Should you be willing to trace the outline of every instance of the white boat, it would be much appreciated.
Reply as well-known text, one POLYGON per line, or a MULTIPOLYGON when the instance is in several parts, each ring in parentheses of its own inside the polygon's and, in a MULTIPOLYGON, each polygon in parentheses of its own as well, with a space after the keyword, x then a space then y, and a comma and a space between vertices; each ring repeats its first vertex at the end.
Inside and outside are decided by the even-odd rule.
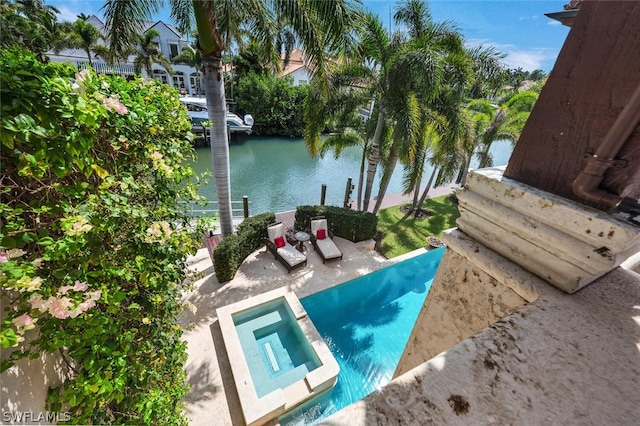
MULTIPOLYGON (((186 97, 181 97, 180 99, 186 106, 195 131, 196 126, 201 133, 202 122, 209 121, 206 103, 206 99, 202 98, 186 97)), ((226 117, 227 127, 230 132, 244 132, 247 134, 251 134, 254 122, 253 117, 249 114, 247 114, 242 118, 236 114, 227 111, 226 117)))

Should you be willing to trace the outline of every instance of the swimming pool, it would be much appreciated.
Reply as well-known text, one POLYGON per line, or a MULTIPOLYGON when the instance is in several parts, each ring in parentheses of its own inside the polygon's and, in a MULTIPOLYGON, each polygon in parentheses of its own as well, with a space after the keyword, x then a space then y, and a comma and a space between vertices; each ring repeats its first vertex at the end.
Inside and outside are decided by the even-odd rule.
POLYGON ((216 312, 244 419, 247 425, 259 425, 270 421, 293 409, 302 403, 322 393, 336 383, 339 367, 337 362, 296 296, 293 292, 283 287, 218 308, 216 312))
POLYGON ((301 328, 297 326, 297 320, 283 297, 236 314, 232 316, 257 394, 259 399, 277 389, 284 388, 292 383, 304 379, 306 375, 322 365, 309 342, 304 335, 301 328))
POLYGON ((281 425, 310 425, 363 398, 386 384, 391 380, 445 250, 444 247, 420 255, 302 299, 301 302, 310 318, 336 358, 340 367, 337 383, 332 389, 315 397, 279 419, 281 425))

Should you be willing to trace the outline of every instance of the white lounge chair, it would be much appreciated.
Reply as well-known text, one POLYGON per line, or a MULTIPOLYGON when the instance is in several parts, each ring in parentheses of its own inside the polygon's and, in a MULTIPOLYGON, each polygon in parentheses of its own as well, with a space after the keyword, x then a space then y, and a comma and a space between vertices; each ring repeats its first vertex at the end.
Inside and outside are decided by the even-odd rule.
POLYGON ((273 253, 275 258, 279 260, 287 269, 290 273, 294 268, 301 267, 307 264, 307 257, 288 242, 285 233, 284 225, 279 222, 268 226, 267 230, 268 234, 268 237, 266 241, 267 249, 273 253))
POLYGON ((333 240, 333 234, 328 228, 326 217, 320 216, 311 218, 311 228, 310 239, 315 249, 320 254, 324 264, 326 260, 337 259, 342 259, 343 254, 336 245, 333 240))

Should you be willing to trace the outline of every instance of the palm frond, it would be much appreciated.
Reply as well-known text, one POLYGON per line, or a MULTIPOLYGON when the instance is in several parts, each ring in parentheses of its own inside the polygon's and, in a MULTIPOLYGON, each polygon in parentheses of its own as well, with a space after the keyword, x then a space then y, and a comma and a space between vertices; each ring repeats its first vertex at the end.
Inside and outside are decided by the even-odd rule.
POLYGON ((115 57, 121 57, 126 45, 135 44, 139 34, 143 33, 144 27, 144 21, 151 19, 152 15, 160 10, 162 4, 162 0, 141 0, 137 1, 123 0, 106 0, 103 6, 100 10, 104 11, 105 24, 108 33, 107 40, 108 46, 115 57))
POLYGON ((184 34, 187 34, 191 32, 193 28, 193 21, 194 13, 192 0, 169 0, 169 3, 171 12, 170 16, 179 31, 184 34))
POLYGON ((333 151, 335 159, 338 159, 343 150, 349 147, 363 146, 365 142, 361 134, 352 130, 347 130, 342 133, 332 134, 325 138, 319 152, 320 157, 324 157, 329 151, 333 151))

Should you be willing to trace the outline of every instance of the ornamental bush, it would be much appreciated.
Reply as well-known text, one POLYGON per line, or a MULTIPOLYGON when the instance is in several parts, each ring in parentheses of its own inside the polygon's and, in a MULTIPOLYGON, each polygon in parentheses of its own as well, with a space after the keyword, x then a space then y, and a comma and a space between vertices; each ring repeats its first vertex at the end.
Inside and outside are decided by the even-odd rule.
POLYGON ((267 227, 275 221, 275 213, 269 212, 247 218, 237 227, 237 235, 230 235, 223 239, 215 248, 213 254, 213 260, 215 273, 219 282, 227 282, 234 278, 237 271, 244 260, 254 251, 264 245, 267 237, 267 227))
POLYGON ((292 77, 279 78, 271 74, 261 74, 249 73, 238 80, 235 92, 238 112, 242 114, 250 113, 255 121, 252 132, 257 135, 272 136, 302 137, 304 128, 303 117, 303 104, 308 92, 308 85, 294 86, 292 77))
POLYGON ((69 64, 41 63, 30 53, 16 50, 0 51, 1 148, 0 155, 0 282, 5 313, 0 335, 3 352, 2 372, 21 358, 36 358, 42 353, 60 353, 69 369, 61 386, 49 390, 47 409, 52 412, 69 412, 71 424, 186 424, 181 402, 187 390, 185 371, 186 349, 176 317, 183 311, 179 294, 187 281, 185 259, 198 248, 206 227, 191 223, 183 203, 197 198, 192 169, 184 162, 194 155, 188 135, 190 123, 176 91, 155 81, 135 79, 129 82, 117 77, 99 76, 88 70, 78 72, 69 64))
POLYGON ((315 216, 324 216, 327 220, 328 226, 334 235, 356 242, 375 238, 377 226, 377 216, 369 212, 355 210, 332 206, 300 206, 296 209, 295 218, 295 229, 310 230, 310 219, 315 216))

